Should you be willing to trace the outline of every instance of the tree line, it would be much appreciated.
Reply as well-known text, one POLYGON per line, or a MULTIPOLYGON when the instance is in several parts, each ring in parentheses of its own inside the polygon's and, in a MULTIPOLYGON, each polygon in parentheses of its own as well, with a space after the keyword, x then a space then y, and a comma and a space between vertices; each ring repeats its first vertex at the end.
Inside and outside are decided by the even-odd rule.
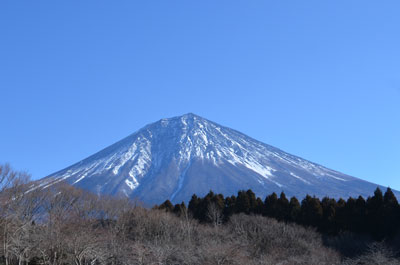
MULTIPOLYGON (((354 198, 351 197, 346 200, 341 198, 337 200, 333 198, 325 197, 321 199, 314 196, 307 195, 301 202, 295 197, 287 198, 284 192, 281 192, 279 198, 275 192, 269 195, 263 200, 255 195, 253 191, 249 190, 245 191, 239 191, 237 196, 233 196, 225 197, 221 194, 216 194, 211 191, 202 198, 193 195, 188 205, 188 209, 194 218, 204 223, 208 222, 217 225, 227 222, 233 214, 243 213, 248 214, 261 215, 277 219, 278 221, 291 222, 306 226, 316 227, 321 232, 326 234, 335 235, 343 231, 349 231, 358 234, 363 234, 371 236, 376 240, 381 240, 387 238, 392 238, 399 232, 400 224, 400 207, 395 195, 389 187, 384 194, 379 187, 375 190, 374 195, 365 199, 361 196, 354 198)), ((185 203, 173 205, 168 199, 157 208, 179 214, 182 208, 186 208, 185 203)))

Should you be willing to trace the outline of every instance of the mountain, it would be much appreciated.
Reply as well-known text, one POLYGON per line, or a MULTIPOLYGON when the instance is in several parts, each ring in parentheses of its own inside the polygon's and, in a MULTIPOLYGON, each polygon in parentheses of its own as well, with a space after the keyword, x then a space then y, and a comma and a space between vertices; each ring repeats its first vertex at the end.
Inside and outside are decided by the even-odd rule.
POLYGON ((63 180, 77 187, 99 194, 108 194, 136 198, 149 205, 160 203, 168 199, 175 203, 189 200, 194 193, 202 197, 211 190, 226 195, 236 194, 240 190, 250 189, 263 198, 269 193, 285 191, 286 195, 302 198, 308 193, 319 197, 328 196, 332 197, 369 196, 376 189, 376 185, 321 166, 258 141, 237 131, 190 113, 179 117, 164 119, 148 125, 118 142, 71 166, 48 176, 40 181, 41 186, 46 187, 63 180))

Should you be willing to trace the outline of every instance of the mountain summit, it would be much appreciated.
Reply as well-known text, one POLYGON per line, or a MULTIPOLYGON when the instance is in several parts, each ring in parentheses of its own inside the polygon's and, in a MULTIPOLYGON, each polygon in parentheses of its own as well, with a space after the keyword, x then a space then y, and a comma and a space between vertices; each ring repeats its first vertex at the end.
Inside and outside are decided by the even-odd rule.
POLYGON ((118 142, 83 160, 67 168, 53 174, 41 180, 41 185, 45 187, 64 180, 73 185, 100 194, 109 194, 136 198, 148 204, 160 203, 167 199, 175 203, 189 200, 194 193, 201 196, 211 190, 226 195, 236 194, 240 190, 252 189, 258 196, 264 196, 271 193, 284 191, 288 195, 302 197, 306 194, 319 196, 344 197, 363 195, 370 196, 377 185, 337 172, 287 153, 279 149, 263 143, 232 129, 225 127, 190 113, 182 116, 161 120, 148 125, 118 142))

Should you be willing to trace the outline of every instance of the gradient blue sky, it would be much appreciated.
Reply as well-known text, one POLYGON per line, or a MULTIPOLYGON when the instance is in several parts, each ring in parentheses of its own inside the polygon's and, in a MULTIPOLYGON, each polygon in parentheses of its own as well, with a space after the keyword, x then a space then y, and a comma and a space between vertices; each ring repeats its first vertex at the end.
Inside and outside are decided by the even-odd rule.
POLYGON ((9 162, 15 169, 29 171, 36 178, 40 178, 72 164, 119 140, 149 123, 164 118, 192 112, 294 154, 342 172, 400 190, 400 1, 351 1, 347 0, 323 1, 231 1, 202 0, 198 1, 23 1, 5 0, 0 2, 0 163, 9 162))

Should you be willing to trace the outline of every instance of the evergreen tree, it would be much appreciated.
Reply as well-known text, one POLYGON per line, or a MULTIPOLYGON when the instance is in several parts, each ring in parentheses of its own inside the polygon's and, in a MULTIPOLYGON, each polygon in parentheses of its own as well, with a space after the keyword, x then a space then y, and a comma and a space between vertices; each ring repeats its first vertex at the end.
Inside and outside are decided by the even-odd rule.
POLYGON ((211 204, 213 208, 217 208, 213 210, 219 210, 223 213, 225 206, 225 202, 224 198, 222 194, 214 194, 214 192, 210 190, 208 194, 204 197, 203 198, 199 198, 195 195, 193 195, 191 200, 189 203, 189 211, 192 213, 193 217, 201 222, 208 222, 210 221, 208 217, 211 204))
POLYGON ((307 195, 303 200, 301 204, 301 211, 302 223, 306 225, 317 227, 319 227, 321 223, 323 212, 321 204, 319 199, 314 196, 314 197, 307 195))
POLYGON ((324 197, 321 202, 323 213, 321 226, 319 227, 322 232, 333 234, 336 232, 335 222, 336 216, 336 212, 337 204, 335 199, 324 197))
POLYGON ((172 203, 168 200, 167 200, 159 206, 158 209, 165 210, 167 212, 173 212, 174 207, 172 203))
POLYGON ((224 208, 223 212, 224 218, 225 223, 229 218, 229 217, 233 215, 235 211, 236 198, 237 197, 233 195, 230 197, 225 198, 224 208))
POLYGON ((279 220, 288 220, 289 216, 289 202, 284 192, 282 191, 279 198, 277 202, 276 217, 279 220))
POLYGON ((197 219, 201 222, 207 222, 209 221, 207 215, 209 207, 209 206, 213 200, 214 196, 215 196, 214 192, 210 190, 209 192, 204 198, 200 199, 200 204, 199 202, 198 208, 196 212, 197 216, 197 219))
POLYGON ((384 237, 383 227, 383 220, 384 216, 383 212, 384 201, 382 192, 379 188, 375 189, 374 196, 368 198, 366 204, 367 214, 368 230, 372 235, 375 239, 380 240, 384 237))
POLYGON ((257 205, 257 201, 255 193, 250 189, 246 191, 246 194, 248 198, 250 205, 249 212, 251 213, 255 213, 256 211, 257 205))
POLYGON ((348 199, 344 208, 344 213, 346 217, 346 222, 344 225, 344 229, 353 232, 357 230, 357 228, 356 226, 358 225, 356 221, 357 221, 356 217, 357 213, 357 200, 351 197, 348 199))
POLYGON ((357 233, 366 233, 368 232, 366 222, 366 203, 365 199, 361 196, 359 196, 356 201, 356 205, 354 214, 353 218, 353 222, 352 226, 351 231, 357 233))
POLYGON ((190 212, 195 219, 199 220, 200 216, 199 208, 201 201, 201 199, 194 194, 189 202, 188 207, 189 212, 190 212))
POLYGON ((276 212, 277 208, 278 200, 277 194, 275 192, 270 195, 267 196, 264 203, 264 214, 265 216, 274 217, 276 216, 276 212))
POLYGON ((300 217, 301 207, 300 203, 296 197, 292 197, 290 200, 289 205, 289 213, 288 220, 293 222, 300 223, 300 217))
POLYGON ((398 227, 400 222, 399 209, 399 205, 397 199, 390 188, 387 188, 387 190, 384 195, 383 200, 383 221, 382 219, 383 225, 383 233, 385 237, 393 237, 396 233, 398 231, 398 227))
MULTIPOLYGON (((251 202, 248 193, 244 191, 239 191, 238 194, 236 202, 236 207, 235 212, 238 213, 244 213, 249 214, 250 212, 251 206, 251 202)), ((255 196, 254 198, 254 205, 255 203, 255 196)))
POLYGON ((196 194, 193 194, 190 201, 189 202, 188 207, 189 211, 192 211, 190 212, 194 213, 198 205, 200 200, 197 196, 196 194))
POLYGON ((349 226, 347 224, 346 208, 345 210, 346 205, 346 201, 344 199, 340 198, 337 202, 336 207, 336 218, 334 228, 335 226, 335 233, 345 230, 345 227, 349 226))
POLYGON ((174 206, 173 213, 177 215, 177 216, 181 216, 182 214, 182 213, 186 211, 186 206, 184 202, 180 203, 182 204, 177 204, 174 206))
POLYGON ((263 212, 264 204, 262 200, 258 197, 257 196, 256 203, 256 207, 254 213, 257 214, 262 214, 263 212))

